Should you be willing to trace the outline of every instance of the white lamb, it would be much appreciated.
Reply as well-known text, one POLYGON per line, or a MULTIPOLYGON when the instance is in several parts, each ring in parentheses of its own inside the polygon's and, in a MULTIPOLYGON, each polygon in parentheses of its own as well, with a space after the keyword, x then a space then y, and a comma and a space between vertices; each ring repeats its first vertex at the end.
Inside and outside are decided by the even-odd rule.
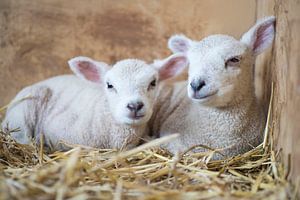
MULTIPOLYGON (((172 87, 166 86, 163 88, 154 119, 152 132, 162 137, 174 133, 179 133, 180 137, 164 146, 172 152, 182 152, 193 146, 201 144, 217 149, 223 149, 222 153, 227 157, 236 155, 247 151, 255 147, 261 143, 263 138, 263 130, 265 123, 265 117, 262 110, 257 101, 254 93, 253 70, 256 56, 262 52, 271 45, 274 37, 274 29, 275 17, 268 17, 258 22, 238 40, 226 35, 215 35, 209 36, 200 41, 193 41, 182 35, 175 35, 169 39, 169 48, 175 53, 181 53, 185 54, 189 62, 189 75, 188 82, 178 83, 172 87)), ((165 61, 159 61, 153 64, 160 66, 165 61)), ((216 160, 224 157, 220 155, 215 155, 216 160)))
POLYGON ((2 124, 2 128, 11 129, 20 128, 20 132, 12 133, 12 135, 19 143, 29 143, 31 138, 35 138, 38 142, 42 133, 46 137, 44 142, 47 147, 58 150, 63 149, 63 145, 58 145, 60 140, 64 141, 71 144, 79 144, 93 147, 104 148, 130 148, 138 144, 141 137, 148 132, 148 128, 147 123, 151 116, 153 111, 153 106, 157 97, 157 82, 181 73, 172 69, 177 66, 179 56, 170 56, 168 61, 158 69, 151 66, 142 61, 134 59, 123 60, 115 64, 112 68, 103 62, 98 62, 86 57, 77 57, 70 60, 69 63, 71 70, 77 75, 64 75, 55 77, 35 84, 20 91, 13 101, 12 105, 8 108, 5 119, 2 124), (26 99, 23 98, 29 96, 31 97, 26 99))

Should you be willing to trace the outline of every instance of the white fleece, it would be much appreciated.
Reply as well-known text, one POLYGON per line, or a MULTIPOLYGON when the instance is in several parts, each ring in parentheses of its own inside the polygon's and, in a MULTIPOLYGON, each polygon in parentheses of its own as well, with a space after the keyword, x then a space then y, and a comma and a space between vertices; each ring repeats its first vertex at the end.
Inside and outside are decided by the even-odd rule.
MULTIPOLYGON (((156 105, 156 109, 151 121, 152 127, 151 132, 159 137, 177 133, 181 134, 179 138, 164 145, 169 150, 174 153, 184 151, 195 145, 202 144, 217 149, 222 149, 222 153, 226 156, 233 156, 247 151, 255 147, 261 143, 263 138, 263 130, 265 123, 265 117, 261 108, 256 99, 254 91, 253 74, 253 68, 255 61, 255 56, 263 51, 272 43, 274 36, 274 29, 275 17, 269 17, 260 21, 246 33, 244 35, 241 40, 237 40, 232 37, 224 35, 212 35, 200 41, 193 41, 182 35, 176 35, 170 38, 169 43, 169 48, 175 53, 180 53, 185 54, 189 62, 189 76, 188 81, 171 85, 163 84, 160 90, 160 96, 156 105), (193 89, 191 84, 203 82, 201 89, 197 90, 193 89)), ((217 159, 224 157, 217 154, 213 157, 217 159)), ((201 152, 206 149, 200 149, 201 152)))
MULTIPOLYGON (((148 128, 147 123, 151 116, 153 111, 153 106, 157 97, 157 87, 158 81, 174 76, 178 73, 167 65, 156 68, 142 61, 134 59, 129 59, 118 62, 111 69, 107 64, 95 61, 86 57, 76 57, 69 61, 70 68, 78 76, 70 75, 58 76, 35 84, 25 88, 19 92, 8 109, 4 120, 2 124, 3 128, 7 128, 11 129, 20 128, 20 131, 12 134, 15 139, 21 143, 29 143, 31 138, 35 138, 38 142, 42 133, 45 137, 45 145, 55 150, 60 150, 64 148, 57 143, 61 140, 71 144, 79 144, 93 147, 104 148, 128 148, 133 147, 139 143, 140 138, 147 134, 148 128), (135 112, 129 109, 127 105, 138 102, 143 103, 143 107, 139 110, 135 112), (21 101, 17 101, 27 96, 31 97, 21 101)), ((170 56, 170 64, 173 60, 179 59, 175 56, 170 56)))

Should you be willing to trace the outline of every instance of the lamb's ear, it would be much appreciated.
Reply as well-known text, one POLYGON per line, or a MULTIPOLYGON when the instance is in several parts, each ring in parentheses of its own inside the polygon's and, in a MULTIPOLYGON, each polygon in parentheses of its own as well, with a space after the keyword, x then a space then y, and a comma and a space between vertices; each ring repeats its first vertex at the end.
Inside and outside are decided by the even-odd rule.
POLYGON ((259 54, 269 47, 272 43, 274 38, 275 26, 275 18, 274 16, 270 16, 262 19, 257 22, 250 30, 243 35, 240 41, 248 45, 252 50, 255 56, 259 54))
POLYGON ((155 60, 153 64, 151 65, 154 66, 159 72, 159 80, 164 80, 175 76, 181 73, 184 69, 184 68, 188 66, 188 60, 186 56, 183 54, 179 53, 177 54, 171 55, 171 56, 163 60, 155 60))
POLYGON ((177 53, 181 52, 182 53, 186 53, 189 49, 191 45, 192 41, 190 39, 183 35, 174 35, 170 37, 168 41, 168 47, 173 53, 177 53))
POLYGON ((107 64, 105 63, 95 61, 90 58, 81 56, 70 59, 68 62, 70 68, 75 74, 77 76, 85 80, 87 80, 93 82, 102 82, 103 78, 105 74, 108 70, 109 68, 107 64))

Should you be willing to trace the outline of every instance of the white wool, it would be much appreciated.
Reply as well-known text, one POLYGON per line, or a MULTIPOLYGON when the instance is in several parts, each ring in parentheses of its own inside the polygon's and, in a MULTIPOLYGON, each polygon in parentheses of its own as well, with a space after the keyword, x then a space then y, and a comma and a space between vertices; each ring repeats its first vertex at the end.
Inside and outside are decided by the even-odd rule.
MULTIPOLYGON (((200 41, 193 41, 184 36, 175 36, 170 38, 169 43, 170 49, 175 53, 180 52, 185 54, 189 62, 189 77, 187 82, 177 83, 173 85, 163 85, 161 89, 152 123, 152 133, 156 134, 160 137, 176 133, 180 134, 179 138, 164 145, 169 150, 174 153, 184 151, 195 145, 201 144, 217 149, 223 149, 222 153, 226 156, 233 156, 248 151, 261 143, 263 138, 263 131, 265 118, 262 110, 256 99, 254 91, 253 74, 253 66, 255 62, 255 55, 270 46, 274 36, 274 17, 270 17, 258 22, 254 27, 249 30, 241 40, 237 40, 232 37, 224 35, 212 35, 200 41), (201 88, 196 90, 191 87, 194 83, 201 88), (179 47, 190 47, 185 50, 179 47), (203 82, 201 87, 197 83, 203 82)), ((217 155, 213 158, 220 158, 223 156, 217 155)))
POLYGON ((72 75, 68 75, 58 76, 32 85, 20 91, 13 101, 18 103, 13 104, 8 108, 5 119, 2 124, 3 128, 7 128, 11 129, 20 128, 20 131, 12 134, 15 139, 21 143, 29 143, 31 138, 35 138, 38 142, 42 133, 45 137, 45 144, 53 149, 60 149, 63 147, 58 144, 61 140, 71 144, 79 144, 93 147, 104 148, 128 148, 133 147, 139 143, 140 138, 144 136, 148 130, 147 123, 152 114, 154 104, 157 97, 157 86, 153 85, 153 81, 157 84, 161 72, 170 70, 169 77, 176 75, 175 71, 166 65, 158 69, 139 60, 133 59, 123 60, 117 63, 111 68, 107 64, 95 61, 86 57, 76 57, 69 61, 70 67, 76 76, 72 75), (133 113, 127 106, 141 101, 144 105, 141 109, 133 113), (29 95, 32 97, 19 102, 17 101, 29 95), (114 87, 108 89, 108 84, 114 87))

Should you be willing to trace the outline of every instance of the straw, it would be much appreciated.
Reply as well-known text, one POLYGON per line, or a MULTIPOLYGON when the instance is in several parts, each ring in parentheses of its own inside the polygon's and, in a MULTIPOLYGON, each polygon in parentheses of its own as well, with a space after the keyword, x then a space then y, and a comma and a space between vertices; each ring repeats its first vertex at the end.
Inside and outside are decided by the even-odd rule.
MULTIPOLYGON (((168 151, 161 149, 160 145, 166 142, 170 142, 178 136, 177 134, 153 140, 128 151, 119 151, 112 149, 100 149, 63 143, 72 149, 65 152, 58 151, 53 153, 47 152, 44 148, 33 143, 29 145, 23 145, 18 143, 10 136, 12 132, 18 130, 0 131, 0 199, 70 199, 74 200, 85 199, 165 199, 169 198, 178 199, 280 199, 296 198, 299 182, 294 187, 287 179, 289 171, 279 160, 280 153, 271 148, 272 134, 270 123, 270 109, 265 132, 265 138, 262 144, 248 152, 240 155, 222 160, 211 160, 212 155, 221 151, 204 146, 208 151, 194 154, 190 151, 194 147, 181 154, 171 155, 168 151)), ((42 133, 39 144, 43 144, 45 139, 42 133)))

